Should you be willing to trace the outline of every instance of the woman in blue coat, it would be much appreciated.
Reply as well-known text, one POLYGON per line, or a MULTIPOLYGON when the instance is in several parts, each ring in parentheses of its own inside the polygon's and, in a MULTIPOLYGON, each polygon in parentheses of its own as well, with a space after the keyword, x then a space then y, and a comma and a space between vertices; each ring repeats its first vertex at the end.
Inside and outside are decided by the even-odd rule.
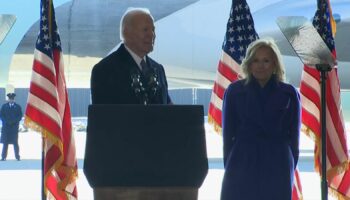
POLYGON ((281 61, 281 54, 273 40, 261 39, 251 43, 247 50, 246 56, 241 65, 244 79, 231 83, 225 92, 223 103, 223 128, 224 162, 225 172, 222 185, 221 200, 290 200, 292 196, 293 178, 299 155, 300 113, 300 99, 298 91, 291 85, 284 82, 284 67, 281 61))

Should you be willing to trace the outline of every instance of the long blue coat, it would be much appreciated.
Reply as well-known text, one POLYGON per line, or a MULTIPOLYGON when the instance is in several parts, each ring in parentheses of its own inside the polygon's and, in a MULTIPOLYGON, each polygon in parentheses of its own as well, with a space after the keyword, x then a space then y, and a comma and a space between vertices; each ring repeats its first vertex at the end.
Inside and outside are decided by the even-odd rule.
POLYGON ((231 84, 227 89, 225 93, 223 105, 223 128, 224 160, 225 172, 222 187, 221 200, 290 200, 292 191, 294 171, 298 161, 299 153, 300 117, 300 102, 299 94, 295 88, 288 84, 276 81, 274 75, 262 89, 255 79, 246 84, 244 79, 231 84))
POLYGON ((14 104, 10 109, 10 106, 8 102, 4 104, 3 104, 0 111, 0 117, 2 121, 1 137, 0 142, 3 143, 12 144, 17 143, 18 139, 18 135, 19 123, 22 117, 22 111, 20 105, 15 103, 14 104))

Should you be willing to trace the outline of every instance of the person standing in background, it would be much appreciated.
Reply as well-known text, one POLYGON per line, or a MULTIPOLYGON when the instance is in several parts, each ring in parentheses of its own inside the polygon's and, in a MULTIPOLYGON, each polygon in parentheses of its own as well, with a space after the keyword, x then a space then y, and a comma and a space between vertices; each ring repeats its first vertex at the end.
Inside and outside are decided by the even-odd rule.
POLYGON ((2 156, 1 161, 5 161, 7 157, 8 147, 9 144, 13 144, 15 155, 17 161, 20 161, 19 149, 18 138, 19 123, 22 117, 22 110, 20 105, 16 103, 14 99, 16 95, 15 93, 9 93, 7 94, 8 100, 9 101, 2 105, 0 112, 0 117, 2 121, 1 137, 0 142, 3 143, 2 153, 1 156, 2 156))

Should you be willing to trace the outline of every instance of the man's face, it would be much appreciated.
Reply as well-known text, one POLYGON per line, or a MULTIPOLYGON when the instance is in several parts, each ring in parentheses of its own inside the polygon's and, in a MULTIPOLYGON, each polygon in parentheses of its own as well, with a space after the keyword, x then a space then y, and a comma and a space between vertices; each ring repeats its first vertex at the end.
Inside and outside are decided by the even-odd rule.
POLYGON ((142 13, 140 13, 135 15, 129 25, 129 26, 125 27, 125 32, 124 39, 125 37, 125 42, 130 49, 135 52, 138 56, 143 57, 150 52, 153 51, 153 48, 155 36, 155 29, 154 25, 153 20, 151 17, 146 14, 142 13))

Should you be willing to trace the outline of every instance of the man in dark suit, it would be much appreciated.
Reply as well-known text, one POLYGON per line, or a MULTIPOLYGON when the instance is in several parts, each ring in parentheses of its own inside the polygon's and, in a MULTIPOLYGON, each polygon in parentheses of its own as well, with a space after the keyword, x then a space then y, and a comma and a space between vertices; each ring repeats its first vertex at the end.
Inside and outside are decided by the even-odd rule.
POLYGON ((13 144, 14 148, 15 156, 18 161, 20 161, 19 148, 18 141, 18 137, 19 123, 22 117, 22 112, 21 108, 19 104, 15 103, 14 98, 16 96, 15 93, 9 93, 7 94, 8 98, 8 102, 2 105, 0 112, 0 117, 2 121, 1 138, 1 143, 3 143, 2 156, 1 161, 5 161, 7 156, 8 148, 8 144, 13 144))
POLYGON ((139 8, 135 8, 127 11, 121 19, 121 37, 123 42, 116 51, 107 56, 94 66, 91 76, 91 86, 92 104, 170 104, 171 100, 168 94, 168 87, 165 72, 163 66, 152 59, 148 55, 153 49, 155 34, 155 30, 153 18, 148 9, 139 8))

